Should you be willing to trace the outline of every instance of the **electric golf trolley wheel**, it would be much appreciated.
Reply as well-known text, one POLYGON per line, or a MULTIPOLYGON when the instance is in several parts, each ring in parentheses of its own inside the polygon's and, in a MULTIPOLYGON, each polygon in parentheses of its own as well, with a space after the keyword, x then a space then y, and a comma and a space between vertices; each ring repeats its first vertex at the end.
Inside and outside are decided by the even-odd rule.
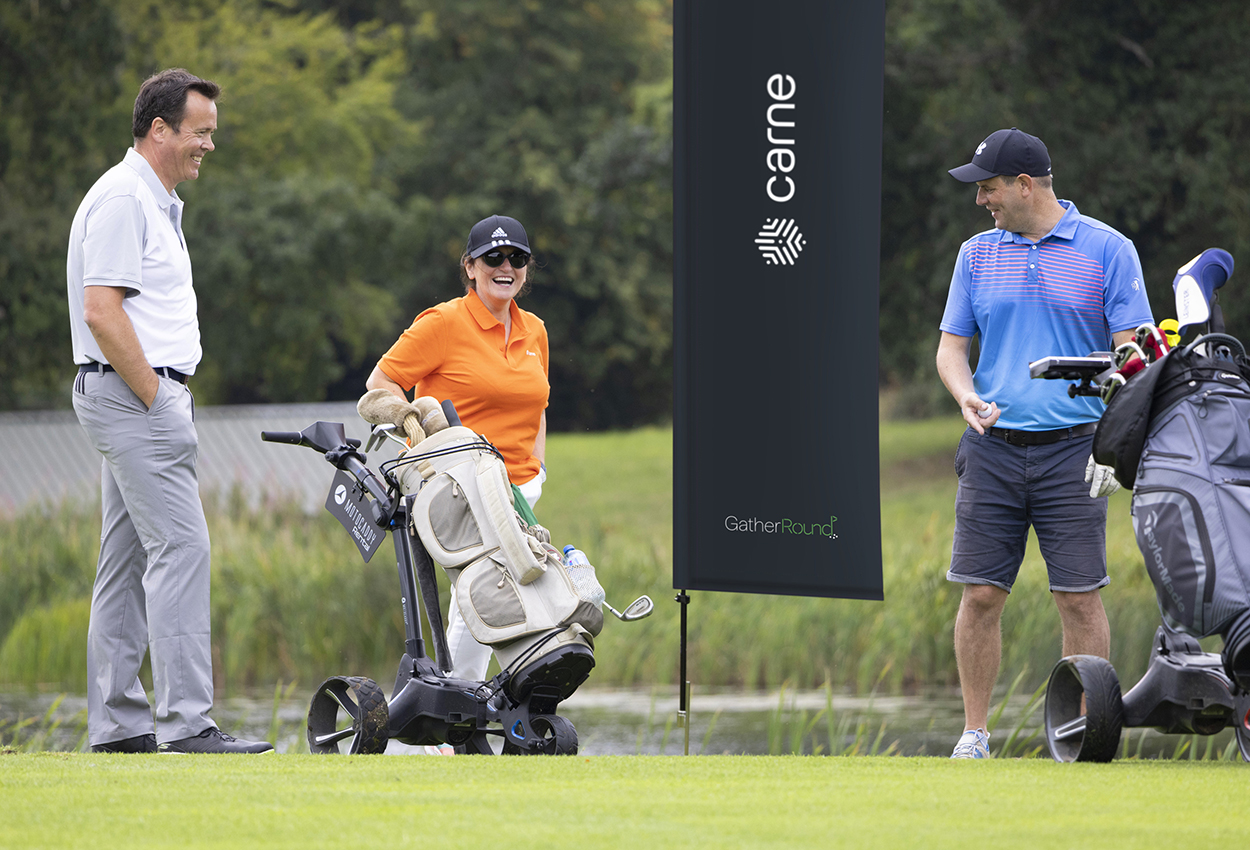
POLYGON ((307 723, 307 735, 311 752, 315 754, 339 754, 339 741, 350 739, 349 754, 379 754, 385 751, 388 741, 388 706, 383 692, 374 680, 362 677, 330 677, 319 686, 311 702, 307 723))
MULTIPOLYGON (((565 718, 558 715, 535 715, 529 718, 530 728, 537 739, 530 748, 513 743, 513 734, 505 734, 502 753, 506 755, 575 755, 578 751, 578 737, 573 724, 565 718)), ((515 733, 523 730, 514 728, 511 732, 515 733)), ((521 726, 520 720, 515 726, 521 726)))
POLYGON ((1108 661, 1097 656, 1075 655, 1061 659, 1052 672, 1047 687, 1045 702, 1045 729, 1047 745, 1052 757, 1059 762, 1087 761, 1092 762, 1108 762, 1113 759, 1118 748, 1123 721, 1123 705, 1120 685, 1114 669, 1108 661), (1085 703, 1082 715, 1082 695, 1085 703))

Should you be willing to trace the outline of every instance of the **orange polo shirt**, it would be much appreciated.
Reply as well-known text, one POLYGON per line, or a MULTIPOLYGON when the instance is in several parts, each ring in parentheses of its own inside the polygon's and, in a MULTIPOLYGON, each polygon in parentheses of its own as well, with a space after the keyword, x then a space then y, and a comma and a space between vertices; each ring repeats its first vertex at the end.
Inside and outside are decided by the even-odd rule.
POLYGON ((523 484, 538 474, 541 462, 533 454, 541 417, 549 398, 548 338, 544 323, 536 316, 511 303, 511 334, 506 344, 504 326, 488 310, 474 291, 421 312, 377 364, 384 373, 406 390, 416 387, 416 396, 431 396, 440 401, 451 399, 464 425, 483 435, 502 452, 512 483, 523 484))

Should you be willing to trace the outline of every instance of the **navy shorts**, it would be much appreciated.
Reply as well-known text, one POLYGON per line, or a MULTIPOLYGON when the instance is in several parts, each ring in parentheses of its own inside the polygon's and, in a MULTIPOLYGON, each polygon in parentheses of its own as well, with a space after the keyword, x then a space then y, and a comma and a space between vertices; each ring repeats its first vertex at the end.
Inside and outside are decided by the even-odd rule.
POLYGON ((1086 592, 1108 585, 1105 545, 1107 498, 1091 498, 1084 477, 1094 437, 1087 435, 1038 446, 1012 446, 999 437, 978 434, 969 427, 961 439, 955 458, 955 468, 959 479, 952 557, 948 580, 968 584, 989 584, 1010 592, 1023 559, 1030 525, 1034 528, 1048 572, 1051 591, 1086 592))

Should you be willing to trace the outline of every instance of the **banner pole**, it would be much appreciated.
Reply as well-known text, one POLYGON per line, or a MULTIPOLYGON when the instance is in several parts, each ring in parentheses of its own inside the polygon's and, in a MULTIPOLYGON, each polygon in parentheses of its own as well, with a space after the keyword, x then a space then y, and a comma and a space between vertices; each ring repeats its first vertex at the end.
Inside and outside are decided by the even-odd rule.
POLYGON ((687 607, 691 597, 682 588, 674 599, 680 604, 679 677, 679 699, 678 722, 684 729, 684 755, 689 755, 689 705, 690 683, 687 677, 687 607))

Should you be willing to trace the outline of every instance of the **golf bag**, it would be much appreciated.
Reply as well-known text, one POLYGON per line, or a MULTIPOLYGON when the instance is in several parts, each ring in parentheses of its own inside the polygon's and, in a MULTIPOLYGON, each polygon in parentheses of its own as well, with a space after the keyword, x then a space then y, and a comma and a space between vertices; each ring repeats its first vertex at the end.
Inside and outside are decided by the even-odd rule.
POLYGON ((583 681, 593 666, 593 638, 603 627, 603 592, 590 565, 566 566, 543 528, 526 525, 513 506, 513 493, 502 457, 491 444, 464 426, 450 426, 431 435, 404 454, 394 467, 402 492, 416 495, 412 510, 414 530, 433 561, 444 569, 456 591, 457 605, 473 638, 493 649, 503 670, 511 673, 508 689, 521 693, 536 683, 554 685, 564 698, 583 681))
POLYGON ((1222 334, 1210 334, 1185 348, 1173 349, 1125 385, 1110 401, 1094 439, 1094 460, 1114 467, 1119 483, 1133 488, 1132 515, 1136 537, 1154 586, 1165 623, 1172 628, 1201 638, 1218 633, 1226 639, 1222 658, 1228 675, 1250 691, 1250 382, 1250 366, 1238 341, 1222 334), (1222 344, 1224 356, 1211 356, 1222 344))

